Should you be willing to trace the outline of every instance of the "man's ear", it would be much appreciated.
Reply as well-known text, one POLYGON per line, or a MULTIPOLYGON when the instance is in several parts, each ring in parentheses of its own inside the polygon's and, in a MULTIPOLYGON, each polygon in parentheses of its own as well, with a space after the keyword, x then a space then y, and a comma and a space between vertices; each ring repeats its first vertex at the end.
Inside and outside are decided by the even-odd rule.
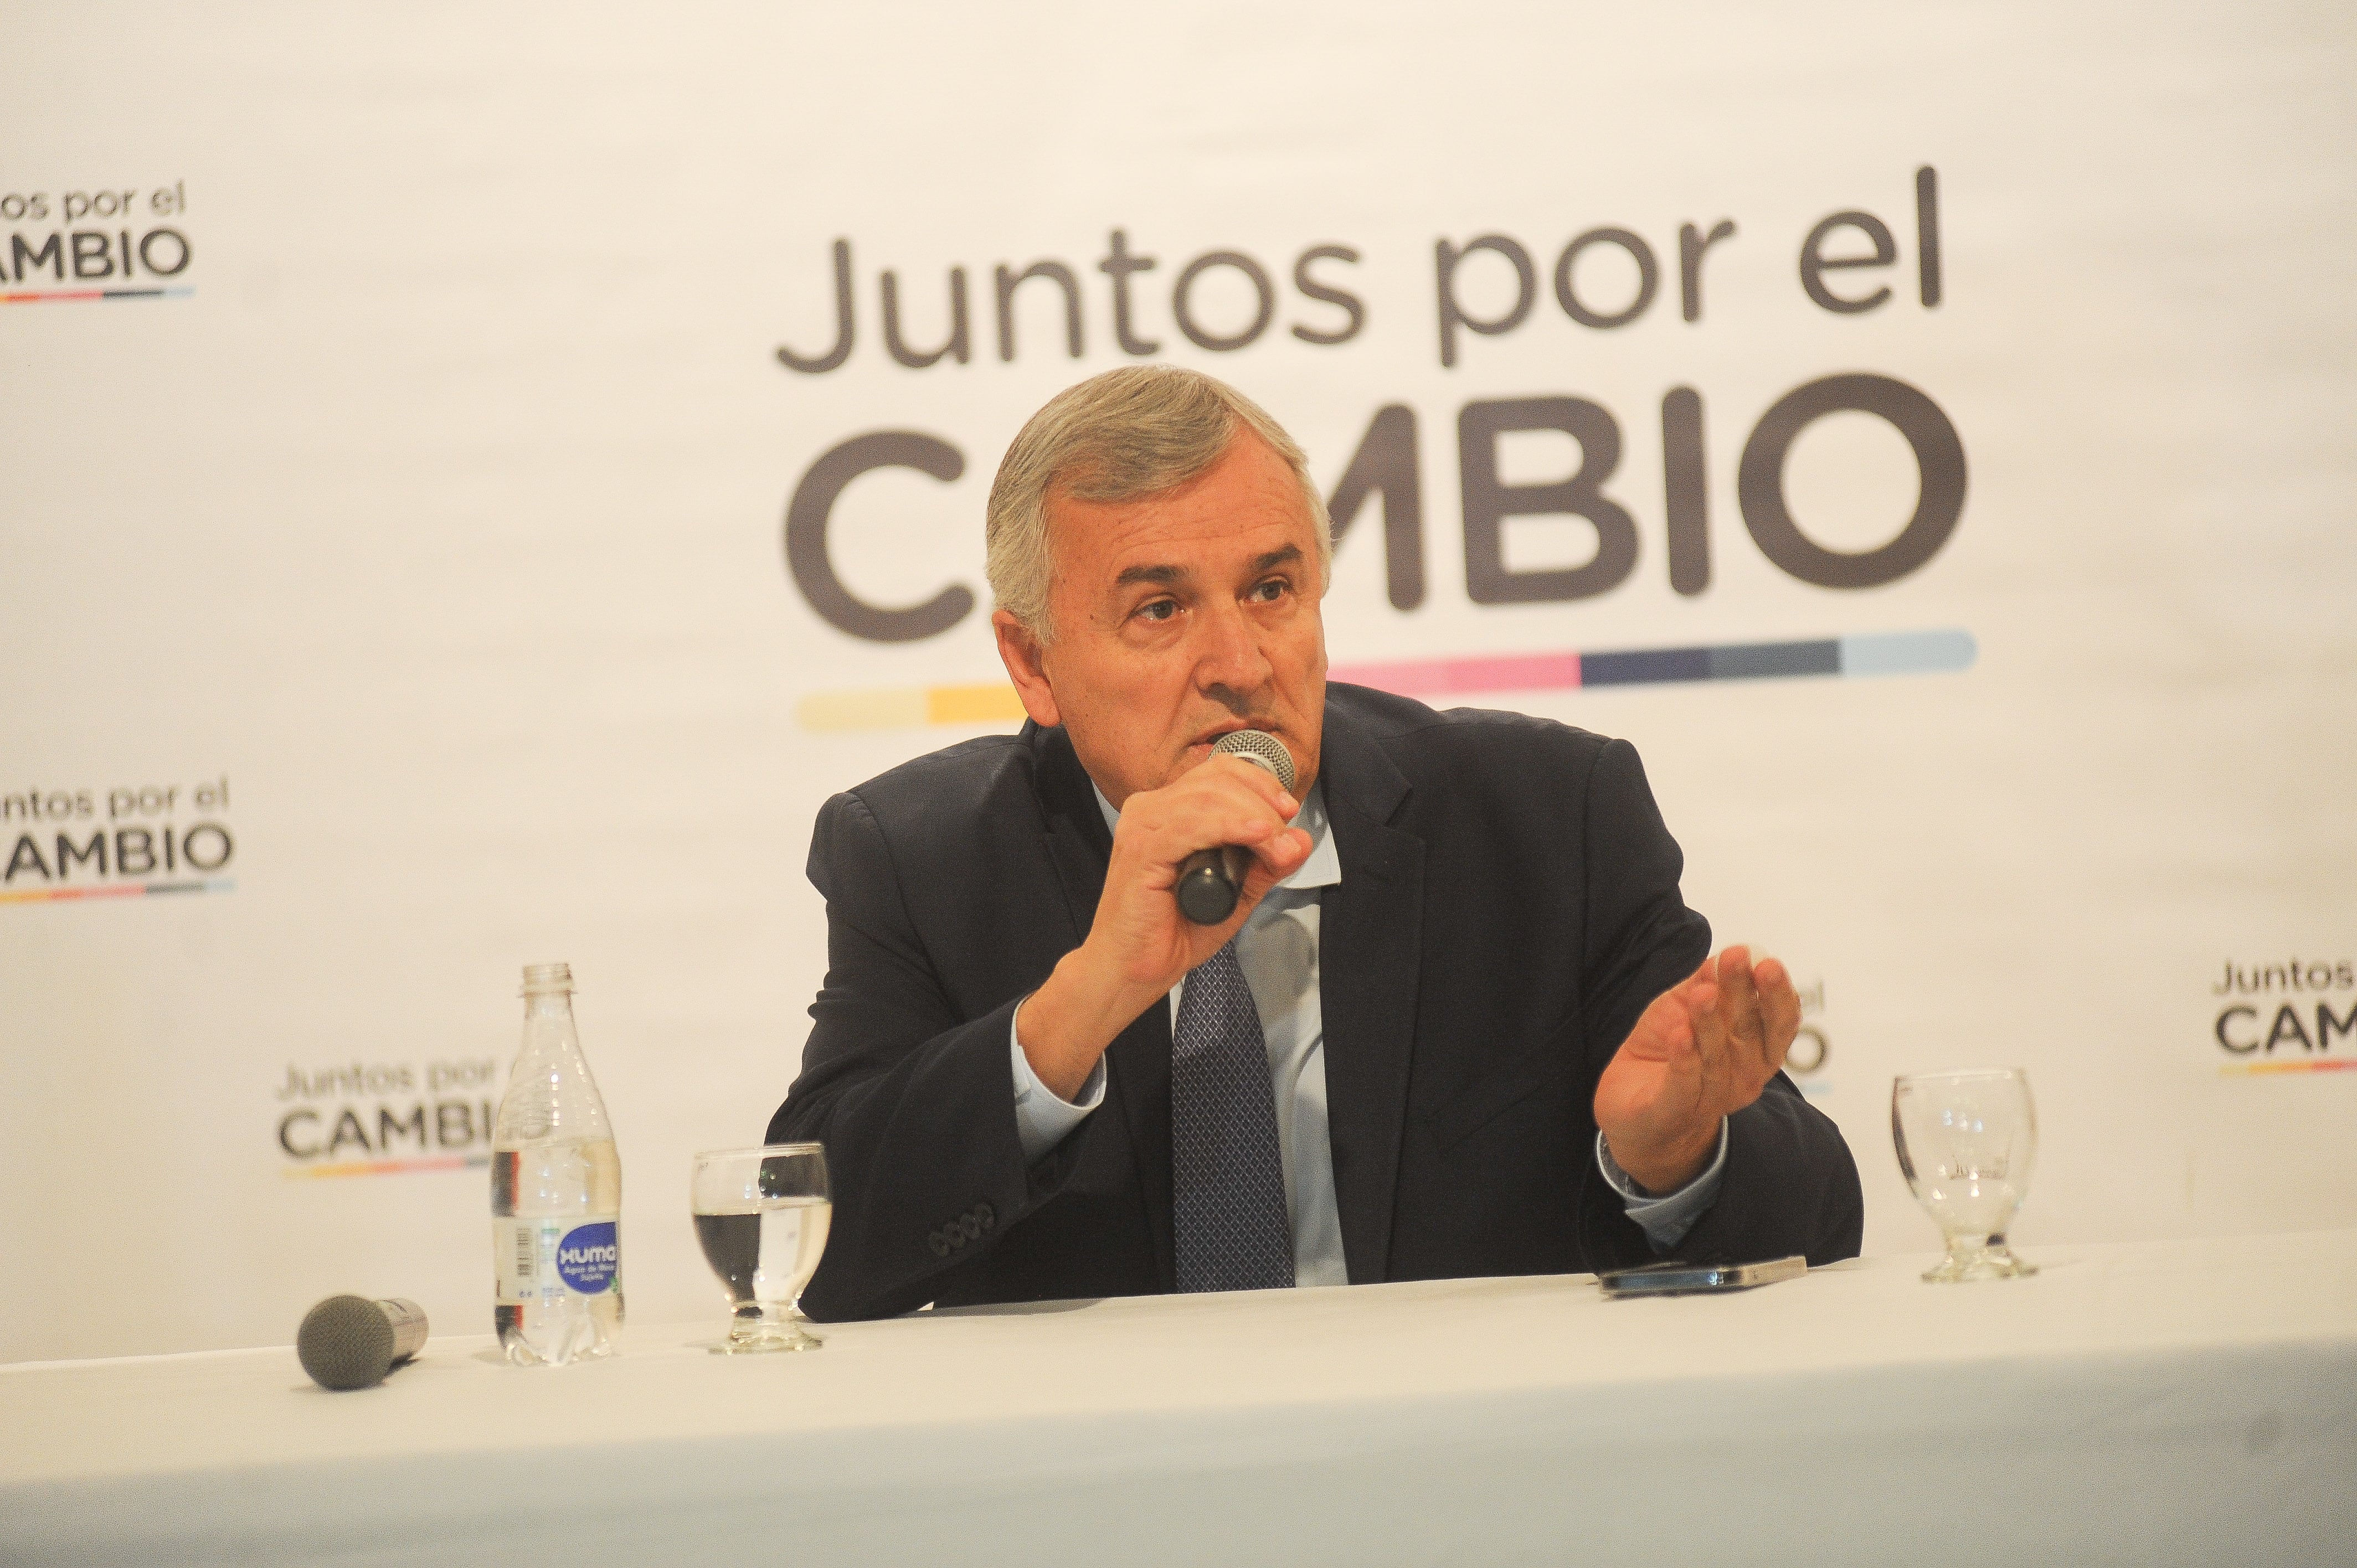
POLYGON ((993 611, 992 625, 1001 659, 1029 717, 1042 727, 1053 727, 1060 723, 1060 715, 1043 661, 1044 651, 1035 635, 1010 612, 1003 608, 993 611))

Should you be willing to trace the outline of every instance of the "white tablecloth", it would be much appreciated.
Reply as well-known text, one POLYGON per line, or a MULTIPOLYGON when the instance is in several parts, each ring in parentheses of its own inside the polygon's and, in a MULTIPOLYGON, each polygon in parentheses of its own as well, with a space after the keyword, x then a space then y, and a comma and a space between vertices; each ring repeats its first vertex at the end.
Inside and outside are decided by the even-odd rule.
POLYGON ((2037 1250, 2037 1278, 1964 1287, 1921 1284, 1921 1258, 1857 1262, 1738 1295, 1606 1302, 1585 1276, 1458 1282, 946 1313, 826 1328, 827 1348, 802 1356, 722 1359, 693 1348, 719 1324, 630 1327, 614 1360, 552 1372, 498 1366, 484 1337, 441 1337, 379 1390, 332 1395, 309 1386, 288 1348, 0 1368, 0 1558, 11 1563, 2357 1563, 2357 1231, 2298 1237, 2037 1250))

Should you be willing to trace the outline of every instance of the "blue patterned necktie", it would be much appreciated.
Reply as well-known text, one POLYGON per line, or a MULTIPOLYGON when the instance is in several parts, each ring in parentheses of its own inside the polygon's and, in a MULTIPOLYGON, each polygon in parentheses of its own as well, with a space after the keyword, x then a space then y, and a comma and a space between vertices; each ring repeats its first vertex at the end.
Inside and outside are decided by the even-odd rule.
POLYGON ((1187 1293, 1287 1287, 1294 1283, 1292 1241, 1265 1036, 1232 940, 1188 976, 1174 1026, 1171 1086, 1175 1226, 1178 1289, 1187 1293))

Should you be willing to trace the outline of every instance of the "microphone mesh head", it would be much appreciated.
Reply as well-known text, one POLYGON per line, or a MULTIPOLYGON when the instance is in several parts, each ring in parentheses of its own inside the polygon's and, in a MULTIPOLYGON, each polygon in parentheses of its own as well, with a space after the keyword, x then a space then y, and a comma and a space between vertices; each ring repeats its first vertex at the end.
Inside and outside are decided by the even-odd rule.
POLYGON ((1292 790, 1296 778, 1296 769, 1292 757, 1283 743, 1265 732, 1247 729, 1222 736, 1212 744, 1213 752, 1246 757, 1269 768, 1287 792, 1292 790))
POLYGON ((394 1329, 383 1310, 373 1300, 348 1294, 325 1299, 309 1311, 297 1332, 297 1356, 306 1372, 324 1388, 340 1391, 369 1387, 382 1380, 391 1368, 394 1352, 394 1329))

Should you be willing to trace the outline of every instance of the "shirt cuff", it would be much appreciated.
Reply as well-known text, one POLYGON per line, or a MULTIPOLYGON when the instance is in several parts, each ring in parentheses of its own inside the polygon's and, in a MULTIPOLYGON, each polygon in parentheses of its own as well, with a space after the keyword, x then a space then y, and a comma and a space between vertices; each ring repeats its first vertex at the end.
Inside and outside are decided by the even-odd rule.
POLYGON ((1724 1117, 1714 1158, 1703 1172, 1676 1192, 1657 1196, 1645 1194, 1613 1158, 1601 1131, 1595 1144, 1598 1167, 1605 1179, 1623 1199, 1627 1216, 1643 1230, 1655 1254, 1666 1253, 1677 1244, 1715 1201, 1720 1188, 1728 1144, 1727 1124, 1724 1117))
POLYGON ((1019 1003, 1010 1020, 1009 1040, 1012 1062, 1015 1112, 1018 1134, 1027 1164, 1038 1162, 1103 1103, 1106 1074, 1102 1056, 1082 1087, 1077 1103, 1061 1100, 1035 1075, 1020 1045, 1017 1026, 1020 1010, 1019 1003))

